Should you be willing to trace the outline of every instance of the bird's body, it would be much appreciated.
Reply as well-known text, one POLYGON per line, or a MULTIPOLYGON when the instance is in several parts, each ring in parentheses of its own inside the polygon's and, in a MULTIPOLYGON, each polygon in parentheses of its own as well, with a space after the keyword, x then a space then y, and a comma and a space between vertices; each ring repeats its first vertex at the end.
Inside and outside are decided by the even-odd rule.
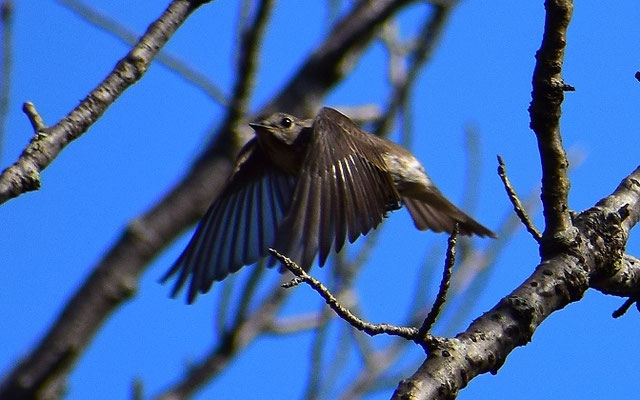
POLYGON ((309 269, 315 256, 319 254, 319 264, 323 266, 332 248, 339 252, 347 238, 352 242, 378 225, 388 212, 406 205, 418 229, 452 232, 457 222, 461 234, 496 237, 492 232, 472 219, 445 198, 431 181, 420 162, 406 149, 388 140, 365 132, 338 111, 324 107, 314 120, 301 120, 285 113, 276 113, 259 122, 251 124, 257 136, 247 143, 241 151, 227 185, 203 218, 189 244, 162 281, 179 272, 179 276, 173 291, 174 296, 191 276, 188 298, 190 304, 199 292, 206 293, 214 280, 221 280, 244 265, 251 264, 266 256, 269 248, 273 247, 305 269, 309 269))

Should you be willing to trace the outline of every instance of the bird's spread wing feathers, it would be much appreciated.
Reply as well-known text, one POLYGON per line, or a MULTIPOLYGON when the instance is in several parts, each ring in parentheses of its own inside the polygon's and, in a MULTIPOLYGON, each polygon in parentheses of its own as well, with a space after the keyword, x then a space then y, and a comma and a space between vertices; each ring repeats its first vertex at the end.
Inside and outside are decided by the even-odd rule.
POLYGON ((243 148, 231 178, 216 201, 211 206, 199 224, 189 244, 172 267, 162 279, 163 282, 175 274, 179 274, 171 295, 175 296, 191 276, 187 300, 192 303, 198 292, 204 293, 208 291, 215 280, 220 281, 243 266, 257 261, 268 253, 268 248, 274 246, 277 229, 289 207, 295 185, 294 178, 279 171, 267 160, 266 156, 254 139, 243 148))
POLYGON ((318 252, 320 265, 324 265, 333 243, 337 252, 341 249, 347 236, 352 243, 360 234, 365 234, 378 225, 388 211, 398 208, 400 199, 378 149, 368 133, 364 132, 349 119, 333 109, 323 108, 314 121, 307 153, 298 179, 290 208, 278 230, 275 248, 307 270, 318 252))

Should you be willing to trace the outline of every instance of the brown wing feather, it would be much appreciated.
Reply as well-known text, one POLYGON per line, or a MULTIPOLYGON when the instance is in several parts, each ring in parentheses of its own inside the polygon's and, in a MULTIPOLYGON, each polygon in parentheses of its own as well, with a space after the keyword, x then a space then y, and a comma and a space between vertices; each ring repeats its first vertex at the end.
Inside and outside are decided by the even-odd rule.
POLYGON ((367 233, 378 225, 389 210, 396 208, 400 198, 394 187, 378 149, 368 133, 364 132, 345 116, 333 109, 323 108, 315 119, 311 129, 300 135, 309 134, 309 149, 301 168, 291 206, 277 233, 276 248, 306 269, 310 267, 315 255, 320 251, 320 265, 325 262, 333 242, 337 250, 341 248, 347 236, 352 243, 359 235, 367 233))
POLYGON ((199 292, 204 293, 208 291, 214 281, 223 279, 229 274, 235 272, 243 266, 254 263, 268 254, 268 247, 274 247, 277 230, 287 211, 294 191, 295 183, 294 177, 285 174, 274 166, 254 139, 244 147, 239 156, 234 170, 224 189, 203 217, 189 243, 179 258, 160 281, 164 282, 174 275, 178 276, 171 295, 176 295, 190 278, 187 300, 191 304, 199 292))

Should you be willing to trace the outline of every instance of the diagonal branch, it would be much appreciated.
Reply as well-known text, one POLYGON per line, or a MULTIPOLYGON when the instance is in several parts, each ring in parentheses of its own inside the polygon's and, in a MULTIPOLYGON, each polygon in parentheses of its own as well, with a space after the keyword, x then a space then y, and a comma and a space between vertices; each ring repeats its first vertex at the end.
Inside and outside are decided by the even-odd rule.
MULTIPOLYGON (((398 73, 396 78, 392 80, 393 90, 387 108, 388 112, 385 114, 387 117, 378 122, 373 132, 377 135, 392 128, 396 114, 408 101, 412 87, 424 65, 430 60, 443 32, 450 15, 457 2, 453 1, 433 5, 429 18, 424 23, 420 30, 414 47, 407 58, 409 66, 407 72, 403 74, 398 73)), ((396 57, 390 56, 390 63, 394 63, 396 57)))
POLYGON ((46 168, 70 142, 76 139, 86 132, 92 124, 96 122, 111 104, 128 88, 135 83, 145 74, 153 59, 173 34, 193 11, 210 0, 174 0, 160 18, 149 27, 147 31, 127 55, 118 62, 116 68, 75 108, 64 118, 52 127, 37 132, 19 158, 13 165, 4 170, 0 176, 0 204, 27 191, 37 190, 40 186, 40 172, 46 168))
POLYGON ((618 265, 614 274, 605 278, 598 280, 595 279, 590 283, 593 288, 605 294, 623 297, 637 298, 640 297, 640 259, 630 255, 625 254, 622 262, 618 265))
POLYGON ((513 206, 516 214, 532 237, 539 243, 541 242, 542 236, 537 229, 528 215, 509 179, 506 173, 506 167, 504 161, 500 155, 497 156, 499 165, 498 170, 498 174, 503 182, 507 195, 513 206))
MULTIPOLYGON (((151 260, 189 225, 195 223, 219 192, 232 167, 230 157, 238 150, 232 143, 230 126, 223 124, 214 135, 215 139, 195 162, 182 181, 152 208, 131 222, 118 240, 94 269, 82 286, 70 299, 40 343, 6 376, 0 387, 0 398, 19 398, 39 390, 55 390, 61 387, 65 376, 105 319, 134 294, 139 277, 151 260)), ((285 87, 260 113, 264 114, 276 110, 284 110, 301 115, 320 101, 330 88, 350 73, 351 64, 346 62, 359 56, 375 35, 377 27, 411 0, 381 0, 375 2, 361 1, 342 20, 322 44, 311 55, 300 70, 285 87)), ((179 17, 184 14, 170 7, 194 4, 189 12, 202 3, 178 0, 169 7, 179 17)), ((20 180, 17 184, 14 197, 27 189, 20 180)), ((152 25, 148 32, 156 33, 160 20, 152 25)), ((4 181, 0 176, 0 201, 4 181)), ((10 168, 2 176, 14 174, 10 168)), ((169 35, 168 31, 162 30, 163 34, 169 35)))
POLYGON ((327 38, 308 58, 282 91, 277 95, 261 110, 261 114, 269 114, 279 111, 284 111, 296 115, 308 115, 317 109, 327 90, 345 77, 348 72, 352 70, 355 61, 362 53, 364 49, 374 37, 382 23, 388 19, 401 8, 413 2, 412 0, 378 0, 374 2, 368 1, 359 1, 348 15, 336 24, 327 38))
POLYGON ((561 309, 570 303, 581 299, 592 281, 616 273, 615 266, 622 264, 624 247, 630 230, 639 220, 640 212, 640 168, 638 168, 609 196, 602 200, 594 207, 581 213, 574 221, 581 236, 575 249, 566 250, 544 260, 530 277, 489 311, 473 322, 467 329, 454 338, 430 343, 428 358, 412 377, 400 383, 393 398, 429 399, 434 398, 452 398, 476 376, 487 372, 496 373, 507 357, 516 347, 526 345, 539 325, 552 313, 561 309))
MULTIPOLYGON (((261 0, 255 14, 255 16, 252 22, 241 30, 239 41, 239 54, 237 64, 237 70, 232 98, 227 111, 226 122, 222 125, 227 127, 230 131, 238 133, 245 122, 244 118, 248 112, 250 96, 254 85, 258 59, 259 57, 259 47, 267 23, 273 7, 273 0, 261 0)), ((243 145, 246 140, 241 140, 241 135, 237 134, 231 138, 235 141, 234 146, 238 148, 243 145)))
MULTIPOLYGON (((281 261, 283 265, 293 273, 299 279, 295 279, 293 283, 285 284, 284 287, 289 288, 301 282, 305 282, 315 290, 325 301, 332 310, 355 328, 372 336, 382 334, 384 334, 403 337, 408 340, 418 340, 422 338, 418 336, 419 330, 413 327, 403 327, 385 323, 375 324, 367 322, 359 318, 341 304, 335 296, 319 281, 311 276, 289 258, 270 248, 269 250, 274 257, 281 261)), ((424 332, 420 332, 423 333, 426 341, 430 340, 431 335, 424 332)))
MULTIPOLYGON (((75 13, 81 18, 98 28, 116 37, 128 45, 133 46, 138 42, 138 34, 130 30, 122 24, 106 15, 99 12, 84 2, 79 0, 57 0, 57 2, 75 13)), ((160 51, 155 58, 156 62, 163 65, 177 74, 191 84, 200 89, 213 100, 222 105, 226 105, 227 101, 226 97, 222 90, 203 73, 194 69, 188 65, 182 60, 165 51, 160 51)))

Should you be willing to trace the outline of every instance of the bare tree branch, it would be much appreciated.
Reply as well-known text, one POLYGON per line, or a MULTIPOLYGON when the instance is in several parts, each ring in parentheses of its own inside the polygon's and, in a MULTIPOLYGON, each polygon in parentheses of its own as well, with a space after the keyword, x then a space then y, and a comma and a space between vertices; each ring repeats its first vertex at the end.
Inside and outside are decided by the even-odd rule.
POLYGON ((362 52, 364 48, 375 36, 379 26, 401 8, 413 2, 409 0, 379 0, 375 2, 363 1, 358 2, 350 13, 336 24, 326 39, 309 57, 281 92, 277 95, 261 110, 261 114, 269 114, 279 111, 284 111, 296 115, 311 115, 318 108, 327 89, 339 81, 351 70, 356 59, 362 52))
MULTIPOLYGON (((624 253, 629 232, 640 219, 640 167, 625 179, 614 193, 578 215, 568 209, 568 165, 559 129, 563 91, 573 89, 562 81, 561 69, 572 2, 547 0, 547 17, 543 42, 537 56, 530 113, 531 126, 537 136, 543 169, 542 191, 546 228, 541 242, 540 234, 530 222, 527 227, 540 243, 543 259, 532 276, 455 338, 440 338, 427 334, 435 318, 428 316, 421 329, 383 324, 369 324, 359 319, 345 307, 341 294, 350 292, 352 276, 346 271, 343 285, 332 292, 292 263, 287 266, 323 296, 336 312, 358 329, 371 334, 385 333, 397 335, 385 349, 377 350, 368 336, 356 330, 345 330, 350 345, 354 342, 365 367, 348 386, 342 398, 356 398, 398 374, 383 375, 403 350, 416 341, 428 350, 428 358, 413 375, 399 384, 394 397, 427 398, 454 397, 471 379, 484 372, 496 373, 512 350, 527 343, 538 326, 548 315, 581 298, 589 287, 617 296, 630 297, 616 314, 620 314, 639 301, 640 260, 624 253)), ((132 222, 68 304, 42 342, 0 384, 0 398, 56 397, 62 392, 67 374, 106 318, 135 293, 138 278, 150 261, 187 226, 197 220, 221 188, 231 168, 231 160, 249 132, 246 128, 260 41, 272 7, 272 0, 246 1, 239 36, 236 78, 224 121, 216 129, 211 143, 179 183, 157 204, 132 222)), ((242 288, 237 308, 221 305, 219 337, 208 354, 158 398, 163 399, 187 399, 221 371, 259 335, 289 332, 317 328, 312 374, 321 368, 330 312, 320 312, 284 321, 276 317, 289 292, 276 287, 256 306, 256 289, 263 271, 257 268, 242 288)), ((280 110, 307 116, 316 109, 329 89, 348 74, 353 64, 376 34, 378 28, 411 0, 361 1, 341 20, 280 93, 258 112, 262 114, 280 110)), ((70 141, 80 136, 130 84, 141 78, 158 48, 131 51, 112 73, 122 79, 111 92, 99 87, 87 97, 83 111, 75 111, 52 127, 47 127, 32 103, 25 103, 25 111, 36 133, 19 161, 0 175, 0 203, 39 186, 39 174, 70 141)), ((455 2, 437 1, 430 19, 423 24, 420 39, 409 48, 410 69, 395 75, 385 114, 375 114, 376 124, 392 126, 397 114, 404 118, 406 132, 411 119, 408 99, 417 74, 429 55, 455 2)), ((486 255, 463 257, 463 262, 480 270, 491 264, 502 242, 495 241, 486 255)), ((502 168, 503 180, 516 209, 526 216, 502 168)), ((359 264, 370 249, 366 243, 352 263, 337 261, 336 265, 359 264)), ((319 382, 311 382, 307 395, 312 399, 323 393, 319 382)), ((183 18, 205 1, 175 1, 187 7, 183 18)), ((452 260, 443 274, 442 293, 448 288, 452 260)), ((178 24, 160 33, 162 45, 171 35, 178 24)), ((142 383, 134 384, 134 397, 143 397, 142 383)), ((438 296, 434 310, 443 302, 444 295, 438 296)), ((358 303, 346 305, 358 313, 358 303)), ((160 20, 149 28, 148 35, 160 24, 160 20)), ((341 362, 339 353, 331 361, 341 362)), ((228 294, 234 289, 227 282, 228 294)), ((448 254, 453 258, 453 244, 448 254)))
POLYGON ((561 105, 564 99, 564 91, 569 89, 562 79, 561 72, 566 42, 566 34, 573 9, 573 2, 569 0, 545 0, 546 16, 544 32, 541 46, 536 55, 536 64, 533 75, 532 101, 529 109, 531 121, 530 125, 536 135, 542 166, 542 189, 541 198, 544 206, 545 226, 544 239, 551 245, 560 245, 561 236, 567 236, 561 241, 570 242, 575 236, 575 230, 569 231, 572 226, 569 214, 568 197, 570 185, 567 175, 568 162, 562 143, 559 124, 561 113, 561 105))
MULTIPOLYGON (((133 295, 138 278, 150 261, 186 227, 197 221, 220 190, 232 167, 231 160, 238 148, 233 139, 233 135, 228 117, 225 123, 218 129, 210 146, 195 162, 185 178, 152 208, 131 222, 120 238, 93 270, 89 277, 67 303, 62 312, 38 346, 8 374, 0 387, 0 398, 28 395, 46 387, 53 392, 59 390, 69 369, 89 342, 102 322, 127 299, 133 295)), ((365 47, 375 36, 377 27, 410 0, 381 0, 376 2, 362 1, 348 13, 281 92, 259 114, 285 110, 300 115, 305 114, 317 104, 328 90, 350 71, 351 61, 361 54, 365 47)), ((32 161, 24 161, 27 166, 11 167, 0 176, 0 195, 15 196, 27 190, 29 182, 18 182, 14 189, 3 192, 3 179, 34 170, 32 161)), ((179 0, 171 4, 169 10, 180 22, 202 2, 179 0)), ((159 34, 166 43, 170 32, 162 27, 171 20, 161 18, 150 27, 148 34, 159 34)), ((139 58, 139 52, 133 52, 117 68, 139 58)), ((68 128, 79 134, 88 128, 80 119, 80 127, 68 128)), ((59 125, 73 125, 73 121, 66 119, 51 129, 57 131, 59 125)), ((91 115, 91 123, 100 115, 91 115)), ((174 23, 171 33, 178 28, 174 23)), ((53 158, 46 158, 47 165, 53 158)), ((158 48, 150 46, 156 53, 158 48)), ((99 108, 101 115, 105 107, 99 108)), ((38 145, 32 143, 28 149, 38 145)))
MULTIPOLYGON (((455 294, 449 302, 445 304, 445 308, 455 309, 455 314, 441 331, 447 336, 458 331, 473 309, 474 299, 479 297, 489 281, 497 260, 504 251, 509 241, 521 225, 517 216, 509 211, 497 231, 498 239, 491 242, 480 257, 469 257, 461 261, 453 280, 452 285, 455 294)), ((525 203, 525 208, 530 209, 539 204, 536 200, 537 192, 529 195, 525 203), (531 206, 526 207, 527 203, 531 206)))
POLYGON ((236 133, 233 137, 235 147, 240 148, 247 139, 242 137, 241 132, 246 121, 244 119, 247 114, 250 95, 254 85, 255 79, 255 73, 259 56, 258 51, 265 27, 273 5, 273 0, 264 0, 260 2, 255 14, 254 20, 241 29, 239 41, 239 56, 237 62, 237 71, 235 83, 231 100, 227 112, 227 118, 223 126, 228 127, 231 131, 236 133))
MULTIPOLYGON (((409 67, 406 73, 396 73, 391 83, 394 88, 388 106, 388 118, 382 119, 376 127, 373 132, 378 135, 382 132, 390 130, 394 120, 393 118, 399 110, 407 101, 410 95, 410 89, 417 78, 424 64, 428 62, 439 40, 449 16, 456 2, 453 1, 442 4, 434 4, 429 18, 424 23, 418 35, 416 43, 413 49, 408 56, 409 67)), ((390 57, 390 63, 394 61, 394 57, 390 57)), ((389 51, 393 56, 393 51, 389 51)), ((389 68, 393 69, 393 65, 389 68)))
MULTIPOLYGON (((350 324, 355 328, 372 336, 380 334, 384 334, 403 337, 409 340, 418 340, 418 329, 413 327, 402 327, 384 323, 378 324, 374 324, 364 321, 356 316, 339 302, 337 298, 319 281, 314 278, 287 257, 273 249, 269 249, 272 255, 279 259, 294 275, 314 289, 339 316, 350 324)), ((431 337, 428 334, 424 337, 431 337)))
POLYGON ((33 128, 36 133, 36 135, 40 133, 45 136, 44 132, 47 127, 46 126, 43 119, 36 109, 34 104, 31 102, 25 102, 23 105, 23 111, 29 120, 33 128))
POLYGON ((448 246, 446 254, 446 258, 439 290, 433 305, 431 309, 419 330, 418 336, 424 336, 431 328, 436 321, 442 309, 450 285, 450 281, 453 267, 455 263, 455 252, 459 228, 457 222, 453 231, 448 240, 448 246))
POLYGON ((506 167, 504 161, 500 155, 497 155, 499 165, 498 170, 498 174, 503 182, 506 191, 509 199, 513 205, 516 214, 532 237, 539 243, 541 242, 542 236, 529 217, 524 207, 518 197, 506 174, 506 167))
MULTIPOLYGON (((116 37, 126 44, 133 46, 138 42, 139 35, 126 27, 117 21, 100 12, 83 2, 76 0, 57 0, 57 2, 75 12, 77 15, 98 28, 116 37)), ((227 100, 224 92, 211 81, 207 76, 191 67, 177 57, 164 51, 160 51, 155 58, 157 62, 172 70, 188 82, 201 90, 213 100, 222 105, 227 105, 227 100)))
POLYGON ((595 279, 591 282, 591 286, 595 289, 600 291, 605 294, 623 297, 638 297, 640 294, 640 259, 630 255, 625 254, 622 262, 617 265, 614 274, 600 280, 595 279))
POLYGON ((46 130, 46 134, 36 134, 17 161, 0 174, 0 204, 25 192, 38 189, 40 185, 40 172, 47 167, 68 144, 83 134, 125 90, 139 80, 147 70, 158 51, 193 11, 210 0, 174 0, 160 18, 151 26, 137 44, 124 58, 119 61, 116 67, 83 101, 58 123, 46 130))
POLYGON ((561 309, 570 303, 581 299, 592 280, 615 274, 622 261, 624 248, 630 228, 635 225, 640 217, 640 167, 622 182, 613 194, 605 198, 592 208, 581 213, 574 221, 581 235, 576 244, 577 249, 571 249, 544 260, 527 280, 482 316, 474 321, 464 332, 458 334, 455 338, 428 342, 429 356, 412 377, 400 383, 393 398, 431 399, 436 398, 452 398, 476 376, 485 372, 497 373, 509 353, 517 347, 528 343, 537 327, 553 312, 561 309))
MULTIPOLYGON (((434 398, 452 398, 476 375, 487 372, 496 373, 512 350, 529 342, 532 335, 542 321, 553 312, 580 298, 593 282, 605 280, 618 275, 621 264, 634 265, 623 262, 624 250, 630 229, 637 223, 640 216, 640 167, 627 177, 613 194, 603 199, 592 208, 581 213, 571 220, 567 202, 569 184, 566 172, 568 165, 559 130, 560 105, 563 99, 563 91, 572 89, 562 82, 561 71, 567 28, 572 9, 572 2, 547 0, 547 16, 543 43, 538 53, 534 79, 533 100, 530 109, 532 127, 537 135, 543 170, 542 198, 545 209, 546 229, 541 246, 542 262, 528 279, 492 309, 473 322, 466 331, 459 334, 454 338, 428 344, 429 356, 412 377, 400 383, 393 398, 429 399, 434 398)), ((623 272, 624 280, 628 281, 630 274, 623 272)))
MULTIPOLYGON (((325 316, 321 313, 308 313, 286 318, 282 318, 275 320, 265 329, 265 333, 279 335, 286 335, 316 329, 324 323, 325 316)), ((329 313, 329 317, 333 316, 329 313)))

